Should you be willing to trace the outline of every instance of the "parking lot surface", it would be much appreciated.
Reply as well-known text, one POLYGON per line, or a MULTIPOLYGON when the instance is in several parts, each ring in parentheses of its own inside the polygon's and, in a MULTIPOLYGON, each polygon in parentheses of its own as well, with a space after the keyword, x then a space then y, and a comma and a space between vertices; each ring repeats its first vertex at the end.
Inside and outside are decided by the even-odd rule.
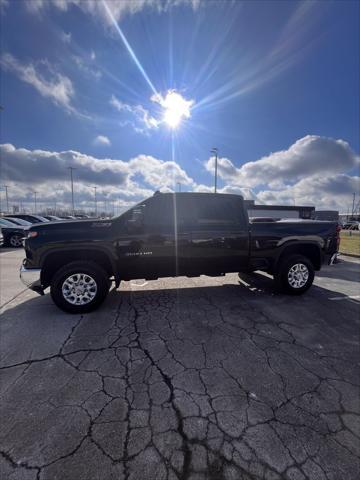
POLYGON ((156 281, 124 282, 119 290, 113 290, 104 305, 96 312, 80 316, 67 315, 56 308, 48 295, 41 297, 25 289, 18 278, 18 268, 24 251, 3 249, 0 253, 1 269, 0 371, 1 409, 0 455, 2 479, 77 480, 176 480, 238 480, 267 479, 354 480, 359 478, 360 433, 359 348, 359 261, 344 257, 340 263, 323 269, 311 290, 300 298, 274 294, 271 280, 265 275, 210 277, 167 279, 156 281))

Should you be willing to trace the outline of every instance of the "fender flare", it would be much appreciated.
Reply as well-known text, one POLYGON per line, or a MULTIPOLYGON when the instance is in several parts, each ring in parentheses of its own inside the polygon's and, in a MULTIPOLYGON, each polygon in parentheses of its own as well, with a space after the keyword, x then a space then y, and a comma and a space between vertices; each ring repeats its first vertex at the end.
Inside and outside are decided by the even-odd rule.
POLYGON ((40 264, 42 269, 50 255, 56 254, 60 256, 60 255, 68 253, 73 255, 77 251, 82 252, 80 251, 98 252, 105 255, 109 261, 111 266, 112 271, 114 276, 116 288, 120 285, 120 279, 121 281, 118 265, 116 259, 110 249, 108 249, 105 247, 91 245, 90 247, 84 246, 70 246, 61 247, 55 246, 42 254, 40 258, 40 264))
MULTIPOLYGON (((317 250, 318 261, 318 265, 314 265, 315 269, 319 269, 321 266, 322 256, 322 252, 321 247, 318 241, 314 240, 308 240, 304 241, 300 240, 301 239, 297 240, 293 239, 295 240, 290 240, 284 243, 278 251, 274 259, 274 263, 273 267, 275 271, 276 270, 282 258, 286 253, 287 250, 298 247, 300 248, 304 246, 304 247, 311 246, 317 250)), ((296 253, 302 254, 304 253, 298 252, 293 252, 296 253)))

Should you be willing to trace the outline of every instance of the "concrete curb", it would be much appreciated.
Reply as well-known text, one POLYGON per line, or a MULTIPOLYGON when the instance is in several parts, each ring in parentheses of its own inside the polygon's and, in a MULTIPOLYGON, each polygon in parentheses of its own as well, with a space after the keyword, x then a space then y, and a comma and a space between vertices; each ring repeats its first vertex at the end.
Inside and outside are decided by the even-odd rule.
POLYGON ((351 254, 347 253, 339 252, 339 255, 343 256, 347 256, 355 258, 360 258, 360 255, 355 254, 351 254))

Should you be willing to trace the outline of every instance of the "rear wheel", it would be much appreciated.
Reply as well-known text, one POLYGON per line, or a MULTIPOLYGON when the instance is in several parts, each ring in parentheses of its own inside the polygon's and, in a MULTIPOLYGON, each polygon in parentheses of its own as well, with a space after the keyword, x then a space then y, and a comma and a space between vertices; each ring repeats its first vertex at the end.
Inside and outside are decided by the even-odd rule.
POLYGON ((106 271, 94 262, 80 261, 76 262, 72 262, 62 267, 54 276, 50 285, 50 290, 51 296, 55 304, 61 309, 70 313, 83 313, 95 310, 105 299, 108 293, 111 283, 108 275, 106 271))
POLYGON ((315 273, 313 265, 309 259, 301 255, 291 255, 291 256, 284 258, 280 263, 274 277, 277 287, 282 291, 294 295, 300 295, 309 289, 313 282, 315 273))

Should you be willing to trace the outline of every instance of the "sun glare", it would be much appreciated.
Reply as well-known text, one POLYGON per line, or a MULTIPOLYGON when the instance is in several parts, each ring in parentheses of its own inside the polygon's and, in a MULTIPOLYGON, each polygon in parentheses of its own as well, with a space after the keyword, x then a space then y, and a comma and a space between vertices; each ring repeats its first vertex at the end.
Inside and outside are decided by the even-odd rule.
POLYGON ((163 118, 164 122, 172 129, 175 129, 179 126, 183 119, 190 117, 191 106, 194 104, 193 100, 187 100, 179 93, 170 89, 162 100, 161 104, 164 109, 163 118))

